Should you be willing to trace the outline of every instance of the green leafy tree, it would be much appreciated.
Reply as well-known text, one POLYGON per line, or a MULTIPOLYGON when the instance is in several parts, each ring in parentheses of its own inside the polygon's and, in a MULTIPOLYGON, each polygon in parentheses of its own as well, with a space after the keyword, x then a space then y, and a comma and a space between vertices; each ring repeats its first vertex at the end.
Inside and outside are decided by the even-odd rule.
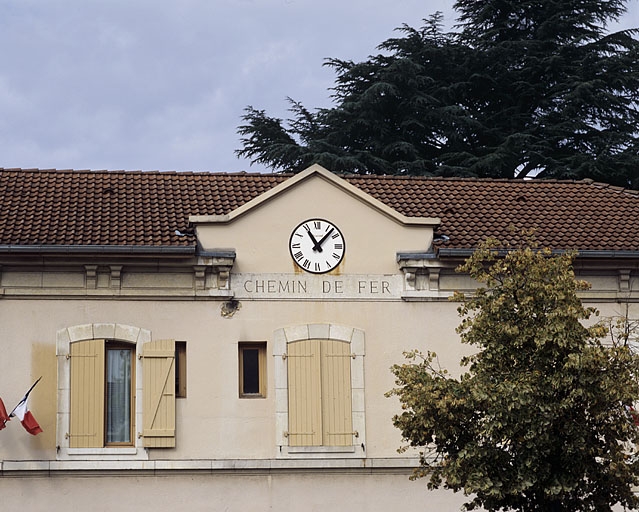
POLYGON ((625 0, 570 0, 457 0, 455 7, 459 14, 458 32, 443 32, 441 12, 430 16, 419 30, 406 25, 400 29, 402 36, 379 44, 380 53, 360 62, 329 58, 326 64, 336 71, 332 108, 311 110, 290 99, 292 118, 286 121, 268 116, 265 111, 247 107, 239 130, 243 147, 236 154, 276 170, 296 172, 315 162, 335 170, 358 173, 522 178, 526 177, 589 178, 639 189, 639 44, 633 31, 608 32, 605 27, 625 13, 625 0))
POLYGON ((416 476, 428 477, 429 488, 443 487, 470 496, 465 509, 512 510, 525 512, 584 511, 608 511, 616 503, 631 508, 639 507, 639 499, 631 489, 639 483, 639 464, 634 452, 639 435, 633 404, 639 395, 639 357, 630 350, 623 336, 616 336, 611 343, 604 324, 583 325, 595 311, 582 305, 577 293, 588 288, 588 284, 575 279, 570 253, 553 257, 549 251, 526 247, 498 255, 496 242, 486 242, 459 268, 482 284, 471 297, 456 296, 462 321, 458 329, 462 342, 474 346, 478 351, 462 360, 462 375, 454 377, 438 365, 435 353, 409 353, 407 363, 393 366, 397 386, 388 395, 398 397, 403 411, 392 419, 409 446, 421 448, 421 467, 416 476))

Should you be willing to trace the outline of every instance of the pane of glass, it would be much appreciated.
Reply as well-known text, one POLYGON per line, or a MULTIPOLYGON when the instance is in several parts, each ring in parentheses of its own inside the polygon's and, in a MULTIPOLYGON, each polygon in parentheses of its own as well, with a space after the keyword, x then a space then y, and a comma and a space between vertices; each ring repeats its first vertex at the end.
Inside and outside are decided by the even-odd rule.
POLYGON ((131 391, 132 351, 128 349, 107 349, 106 374, 106 443, 131 443, 131 391))
POLYGON ((243 394, 257 394, 260 392, 259 383, 259 349, 256 348, 252 349, 243 349, 243 394))

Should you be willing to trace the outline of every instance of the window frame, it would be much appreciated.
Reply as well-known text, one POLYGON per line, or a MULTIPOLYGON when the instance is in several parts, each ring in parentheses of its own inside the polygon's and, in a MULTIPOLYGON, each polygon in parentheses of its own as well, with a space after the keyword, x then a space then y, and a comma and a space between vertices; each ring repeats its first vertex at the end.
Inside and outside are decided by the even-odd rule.
POLYGON ((339 457, 344 458, 366 458, 366 439, 364 381, 365 335, 364 330, 336 324, 303 324, 277 329, 273 334, 273 350, 276 412, 275 417, 277 454, 278 458, 305 458, 318 459, 339 457), (352 445, 346 446, 291 446, 289 442, 288 366, 287 362, 288 344, 305 340, 331 340, 349 343, 351 356, 351 408, 353 433, 352 445))
POLYGON ((175 360, 176 368, 175 375, 176 379, 175 388, 175 398, 187 398, 187 341, 175 341, 175 360))
POLYGON ((135 390, 136 386, 136 347, 130 343, 117 340, 105 339, 105 367, 104 390, 104 435, 103 448, 118 447, 130 447, 135 445, 135 400, 136 394, 135 390), (107 442, 108 408, 109 406, 108 401, 107 378, 108 359, 107 354, 109 350, 120 350, 122 349, 129 350, 131 359, 131 376, 129 402, 130 403, 129 426, 129 442, 107 442))
POLYGON ((239 398, 245 399, 262 398, 267 398, 267 369, 266 358, 267 342, 238 342, 238 390, 239 398), (244 361, 244 353, 249 350, 258 350, 258 356, 257 366, 258 376, 258 387, 259 389, 257 393, 245 392, 244 387, 244 372, 245 368, 244 361))

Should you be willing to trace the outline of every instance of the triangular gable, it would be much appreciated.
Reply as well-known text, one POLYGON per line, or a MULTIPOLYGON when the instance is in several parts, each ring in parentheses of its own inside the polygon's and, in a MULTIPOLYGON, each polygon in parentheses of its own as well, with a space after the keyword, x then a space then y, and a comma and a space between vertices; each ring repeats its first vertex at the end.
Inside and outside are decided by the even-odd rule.
POLYGON ((318 164, 314 164, 305 170, 299 173, 225 215, 197 215, 189 217, 189 221, 194 224, 215 223, 229 223, 261 206, 265 203, 310 179, 318 177, 326 181, 375 210, 402 225, 419 226, 436 226, 440 224, 440 219, 431 217, 407 217, 361 190, 318 164))

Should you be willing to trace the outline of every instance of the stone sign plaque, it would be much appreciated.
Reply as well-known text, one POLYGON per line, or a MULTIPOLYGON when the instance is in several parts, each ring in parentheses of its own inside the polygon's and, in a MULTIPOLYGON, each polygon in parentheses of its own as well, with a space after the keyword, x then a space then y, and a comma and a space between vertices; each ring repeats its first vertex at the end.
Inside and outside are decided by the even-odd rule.
POLYGON ((342 276, 298 274, 256 274, 240 273, 231 275, 231 288, 236 298, 241 299, 247 299, 342 300, 400 300, 403 288, 403 279, 401 275, 354 275, 342 276))

